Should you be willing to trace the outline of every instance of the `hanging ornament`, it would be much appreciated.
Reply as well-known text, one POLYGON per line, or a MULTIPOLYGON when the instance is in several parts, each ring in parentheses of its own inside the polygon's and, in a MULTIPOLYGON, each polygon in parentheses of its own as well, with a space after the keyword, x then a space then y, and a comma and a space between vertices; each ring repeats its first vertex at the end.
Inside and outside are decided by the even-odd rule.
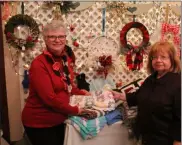
POLYGON ((77 40, 79 38, 73 37, 72 38, 72 42, 73 40, 72 44, 76 47, 79 47, 79 44, 77 40))
POLYGON ((143 57, 144 49, 145 49, 150 45, 149 38, 149 33, 147 29, 142 23, 136 22, 132 21, 134 22, 127 23, 122 29, 120 33, 120 39, 123 49, 123 53, 126 54, 126 63, 130 70, 134 71, 135 70, 140 70, 140 69, 142 66, 143 61, 143 57), (127 41, 127 38, 126 38, 128 31, 132 28, 137 28, 142 32, 143 36, 143 40, 139 46, 134 46, 131 42, 127 41), (135 54, 135 58, 134 63, 132 58, 133 54, 135 54))
POLYGON ((123 14, 124 13, 126 12, 126 8, 124 2, 116 2, 112 1, 114 2, 106 2, 106 6, 108 7, 106 7, 109 12, 109 17, 108 21, 113 21, 111 20, 115 21, 112 19, 121 18, 123 14))
POLYGON ((10 18, 7 23, 6 23, 4 32, 6 37, 7 43, 11 45, 13 47, 21 50, 25 48, 26 50, 34 47, 37 41, 38 41, 39 33, 40 32, 39 29, 38 25, 35 20, 31 17, 27 15, 21 14, 17 14, 19 15, 15 15, 10 18), (28 26, 31 33, 30 34, 26 39, 17 38, 14 33, 15 28, 20 28, 21 25, 28 26))
POLYGON ((79 43, 77 41, 73 41, 73 45, 76 47, 79 47, 79 43))
POLYGON ((69 28, 72 33, 75 29, 75 25, 72 25, 72 23, 69 27, 69 28))
POLYGON ((164 23, 162 23, 161 38, 162 41, 168 41, 174 44, 177 48, 177 51, 179 57, 180 55, 180 34, 179 36, 180 27, 179 25, 164 23))
POLYGON ((29 85, 29 79, 28 70, 24 70, 24 78, 22 82, 24 93, 27 94, 28 93, 29 85))
POLYGON ((92 29, 91 31, 86 37, 87 39, 91 39, 95 37, 96 36, 92 33, 92 29))
POLYGON ((9 18, 10 14, 10 9, 9 2, 4 2, 4 6, 3 10, 4 14, 2 17, 2 20, 7 20, 9 18))
POLYGON ((103 73, 105 78, 106 78, 108 74, 110 69, 113 68, 113 63, 112 56, 111 55, 107 56, 106 55, 102 55, 101 57, 100 55, 97 61, 98 61, 98 67, 97 72, 99 75, 103 75, 103 73))
POLYGON ((106 8, 103 8, 102 11, 102 36, 105 36, 105 27, 106 23, 105 25, 106 21, 106 8))
POLYGON ((81 4, 79 2, 65 1, 45 1, 43 5, 42 4, 42 8, 46 9, 50 9, 56 6, 60 7, 60 13, 65 14, 69 13, 71 9, 75 9, 81 4))

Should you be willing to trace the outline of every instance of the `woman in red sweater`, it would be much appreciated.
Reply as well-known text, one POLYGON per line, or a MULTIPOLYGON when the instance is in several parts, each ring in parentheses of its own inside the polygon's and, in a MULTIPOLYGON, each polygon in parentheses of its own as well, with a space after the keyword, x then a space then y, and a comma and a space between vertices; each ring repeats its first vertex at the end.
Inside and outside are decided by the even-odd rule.
POLYGON ((61 21, 55 20, 45 26, 43 31, 43 35, 46 46, 47 49, 41 54, 33 60, 29 72, 30 85, 29 88, 29 95, 25 106, 22 113, 22 121, 27 135, 32 145, 63 145, 64 139, 64 122, 69 115, 76 115, 82 113, 83 109, 79 108, 76 106, 70 106, 69 104, 70 94, 88 95, 90 93, 85 90, 80 90, 75 86, 73 81, 74 77, 73 66, 75 61, 75 57, 73 52, 70 47, 66 46, 66 29, 64 25, 61 21))

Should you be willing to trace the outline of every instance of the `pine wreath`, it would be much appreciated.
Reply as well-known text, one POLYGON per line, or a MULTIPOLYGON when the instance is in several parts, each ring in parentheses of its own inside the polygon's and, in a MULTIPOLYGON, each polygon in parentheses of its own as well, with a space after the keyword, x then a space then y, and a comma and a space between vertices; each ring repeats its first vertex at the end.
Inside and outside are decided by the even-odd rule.
POLYGON ((121 43, 124 48, 124 52, 127 52, 133 49, 135 51, 133 52, 138 52, 144 49, 150 44, 149 41, 149 34, 147 29, 142 23, 136 22, 129 22, 131 23, 127 23, 123 28, 120 33, 120 39, 121 43), (128 31, 132 28, 136 28, 140 29, 141 33, 142 31, 143 36, 143 40, 141 44, 136 48, 134 48, 130 43, 129 45, 126 38, 128 31))
POLYGON ((24 49, 28 49, 33 47, 38 40, 39 34, 40 33, 38 24, 36 22, 33 18, 27 15, 19 14, 14 16, 13 16, 10 18, 5 26, 5 28, 4 32, 6 37, 7 43, 8 43, 15 48, 17 48, 21 50, 24 49), (22 26, 20 25, 28 26, 30 31, 29 37, 28 35, 26 39, 17 38, 14 34, 14 29, 19 26, 22 26))
POLYGON ((79 2, 65 1, 46 1, 48 2, 44 2, 47 7, 49 8, 50 7, 54 7, 52 6, 56 5, 60 7, 60 10, 62 14, 67 14, 71 9, 75 9, 81 4, 79 2))

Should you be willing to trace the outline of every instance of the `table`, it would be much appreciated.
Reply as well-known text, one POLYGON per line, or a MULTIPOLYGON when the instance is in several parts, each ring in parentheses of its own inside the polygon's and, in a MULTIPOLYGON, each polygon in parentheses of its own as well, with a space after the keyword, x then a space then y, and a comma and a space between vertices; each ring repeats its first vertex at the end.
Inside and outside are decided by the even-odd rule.
POLYGON ((107 124, 99 133, 98 136, 95 137, 91 139, 87 140, 83 140, 80 135, 77 131, 72 125, 68 124, 66 125, 65 138, 64 145, 134 145, 133 141, 129 140, 128 137, 128 132, 125 126, 122 125, 122 122, 118 122, 116 123, 108 126, 107 124))

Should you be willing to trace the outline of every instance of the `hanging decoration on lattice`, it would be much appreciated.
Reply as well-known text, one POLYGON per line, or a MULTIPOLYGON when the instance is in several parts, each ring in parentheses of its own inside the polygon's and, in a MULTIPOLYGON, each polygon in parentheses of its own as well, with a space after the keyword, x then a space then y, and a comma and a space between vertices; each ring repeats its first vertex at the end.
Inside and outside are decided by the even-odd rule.
POLYGON ((31 17, 27 15, 19 14, 18 15, 12 16, 8 21, 5 26, 5 30, 4 31, 6 37, 7 43, 9 43, 12 47, 17 48, 20 50, 26 50, 34 47, 36 43, 37 42, 38 42, 39 33, 39 29, 38 25, 35 20, 31 17), (17 38, 14 33, 15 29, 21 27, 22 25, 24 26, 28 26, 29 30, 29 33, 26 39, 17 38))
POLYGON ((79 2, 65 1, 45 1, 43 7, 43 8, 48 9, 52 9, 54 7, 58 6, 60 10, 61 14, 65 14, 69 13, 71 9, 75 9, 81 4, 79 2))
POLYGON ((161 34, 161 40, 164 41, 169 41, 174 44, 177 48, 178 54, 180 57, 180 34, 179 36, 180 27, 179 25, 175 25, 166 23, 162 23, 161 34))
POLYGON ((129 22, 131 23, 127 23, 122 29, 120 33, 120 41, 122 45, 122 50, 126 55, 126 63, 130 71, 131 70, 140 70, 143 64, 143 59, 144 49, 145 49, 150 45, 149 40, 149 34, 147 29, 142 23, 136 22, 129 22), (126 37, 128 32, 131 28, 137 28, 141 31, 143 36, 143 40, 139 46, 135 46, 131 43, 133 42, 128 42, 126 37), (135 58, 133 62, 133 54, 135 54, 135 58))
POLYGON ((97 72, 99 75, 104 75, 105 79, 106 78, 110 70, 111 72, 111 69, 114 69, 112 57, 112 55, 107 55, 109 56, 103 55, 101 56, 99 56, 97 61, 96 59, 98 65, 97 72))
MULTIPOLYGON (((81 72, 84 72, 88 78, 88 82, 95 78, 99 77, 94 69, 95 64, 96 60, 94 56, 109 55, 111 54, 113 59, 114 59, 113 63, 120 64, 120 65, 117 65, 116 70, 109 74, 107 78, 111 76, 114 81, 118 81, 120 78, 124 82, 126 82, 137 79, 139 76, 143 78, 147 76, 147 72, 141 73, 144 69, 145 63, 145 59, 146 55, 144 55, 144 65, 140 71, 125 71, 121 65, 121 61, 118 59, 115 60, 113 53, 117 51, 115 47, 111 45, 112 41, 107 40, 105 41, 109 43, 104 46, 100 45, 101 44, 105 44, 104 36, 100 41, 96 41, 93 46, 92 41, 97 37, 102 35, 102 12, 100 8, 103 8, 103 4, 105 6, 106 2, 96 2, 94 5, 82 11, 77 12, 73 11, 64 16, 63 17, 64 21, 73 31, 68 33, 67 39, 68 43, 74 50, 76 57, 76 64, 77 68, 81 68, 81 72), (76 37, 79 44, 79 48, 74 46, 72 37, 76 37), (97 45, 97 43, 101 43, 95 49, 95 45, 97 45), (104 51, 110 53, 108 54, 102 53, 104 51), (90 35, 89 32, 93 32, 90 35), (70 25, 74 25, 73 27, 70 25)), ((143 23, 147 28, 149 32, 150 36, 156 31, 156 25, 164 19, 166 14, 164 10, 164 6, 160 5, 154 5, 150 10, 137 16, 136 21, 143 23)), ((122 18, 115 16, 111 19, 109 19, 111 11, 115 9, 110 10, 106 7, 106 31, 107 37, 111 37, 116 43, 119 47, 120 42, 119 41, 119 32, 124 25, 129 22, 132 21, 132 17, 126 14, 126 12, 120 13, 122 14, 122 18), (112 20, 112 23, 108 22, 112 20)), ((42 10, 42 2, 38 2, 25 2, 25 13, 32 16, 38 20, 44 25, 54 17, 54 11, 55 7, 46 10, 42 10)), ((138 42, 142 39, 139 33, 140 32, 135 29, 129 32, 126 38, 134 44, 138 46, 138 42)), ((174 19, 175 24, 180 23, 180 19, 173 13, 169 14, 169 19, 172 23, 174 19)), ((36 44, 36 51, 39 51, 42 47, 36 44)), ((129 9, 126 4, 128 3, 131 8, 130 2, 124 2, 126 7, 131 11, 133 10, 129 9)), ((146 3, 158 4, 162 2, 142 2, 146 3)), ((42 41, 39 43, 44 44, 42 38, 41 36, 40 38, 42 41)), ((143 3, 136 1, 136 5, 137 4, 143 3)), ((152 37, 151 42, 155 41, 152 37)), ((129 69, 128 68, 125 63, 125 68, 129 69)), ((140 10, 137 6, 137 11, 140 10)), ((160 31, 156 34, 159 35, 160 31)))
POLYGON ((3 7, 2 11, 3 15, 2 16, 2 20, 7 20, 10 16, 10 12, 11 14, 10 10, 10 6, 9 2, 5 2, 4 1, 3 5, 2 9, 3 7))
POLYGON ((113 16, 118 16, 116 17, 121 18, 124 13, 126 12, 127 8, 125 6, 124 2, 106 2, 106 7, 109 13, 109 20, 108 18, 109 22, 112 18, 116 18, 113 16))

